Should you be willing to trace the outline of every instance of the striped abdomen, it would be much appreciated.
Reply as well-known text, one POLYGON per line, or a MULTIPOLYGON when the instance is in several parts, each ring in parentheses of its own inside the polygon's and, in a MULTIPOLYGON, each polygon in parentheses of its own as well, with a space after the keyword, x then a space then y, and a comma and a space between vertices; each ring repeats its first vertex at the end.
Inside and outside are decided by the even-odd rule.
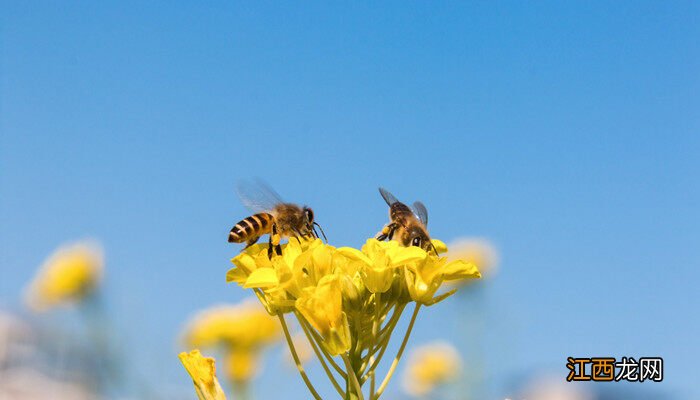
POLYGON ((242 220, 235 225, 230 232, 228 242, 238 243, 247 242, 252 240, 254 241, 262 235, 270 232, 274 219, 272 215, 267 213, 258 213, 242 220))

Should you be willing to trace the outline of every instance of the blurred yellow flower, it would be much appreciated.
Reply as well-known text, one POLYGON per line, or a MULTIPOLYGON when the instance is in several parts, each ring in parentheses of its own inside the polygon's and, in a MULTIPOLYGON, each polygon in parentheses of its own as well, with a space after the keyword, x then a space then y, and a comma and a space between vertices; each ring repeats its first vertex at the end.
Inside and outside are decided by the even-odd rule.
POLYGON ((225 395, 216 377, 215 359, 203 356, 197 348, 196 349, 188 353, 183 352, 179 354, 179 359, 191 377, 199 400, 226 400, 225 395))
POLYGON ((103 257, 101 248, 97 244, 89 242, 81 242, 61 247, 50 256, 39 269, 26 290, 25 295, 26 302, 33 310, 42 311, 60 305, 64 305, 78 302, 93 292, 98 286, 101 280, 103 272, 103 257))
POLYGON ((494 245, 486 239, 480 238, 460 238, 451 243, 448 251, 446 255, 449 260, 461 260, 473 264, 477 267, 484 277, 489 278, 495 275, 498 265, 499 258, 498 253, 494 245))
POLYGON ((187 325, 183 333, 184 341, 188 347, 217 347, 221 349, 226 359, 225 370, 227 378, 238 384, 243 384, 253 378, 259 370, 261 353, 263 349, 280 339, 281 331, 278 322, 269 315, 265 311, 256 301, 249 299, 239 304, 215 306, 202 311, 195 315, 187 325))
POLYGON ((239 347, 260 347, 274 342, 280 338, 281 330, 276 320, 270 317, 260 305, 253 299, 246 299, 240 303, 214 306, 199 312, 189 322, 184 330, 184 340, 189 347, 208 347, 220 345, 239 347))
POLYGON ((226 364, 226 368, 225 372, 227 377, 230 381, 239 383, 246 382, 253 378, 259 370, 260 356, 257 351, 250 348, 239 348, 228 352, 225 356, 226 364))
POLYGON ((416 348, 409 356, 407 362, 407 366, 403 378, 403 387, 406 392, 416 397, 425 396, 431 392, 436 388, 457 379, 461 372, 462 363, 458 352, 451 344, 444 342, 434 342, 416 348))

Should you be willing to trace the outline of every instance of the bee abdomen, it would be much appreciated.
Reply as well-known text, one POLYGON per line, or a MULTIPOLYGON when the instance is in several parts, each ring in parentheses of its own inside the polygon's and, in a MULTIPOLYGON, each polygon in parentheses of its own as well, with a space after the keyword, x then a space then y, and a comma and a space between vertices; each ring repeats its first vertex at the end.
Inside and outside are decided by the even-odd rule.
POLYGON ((242 220, 233 227, 229 233, 228 242, 237 243, 241 243, 270 232, 273 221, 273 215, 266 213, 258 213, 242 220))

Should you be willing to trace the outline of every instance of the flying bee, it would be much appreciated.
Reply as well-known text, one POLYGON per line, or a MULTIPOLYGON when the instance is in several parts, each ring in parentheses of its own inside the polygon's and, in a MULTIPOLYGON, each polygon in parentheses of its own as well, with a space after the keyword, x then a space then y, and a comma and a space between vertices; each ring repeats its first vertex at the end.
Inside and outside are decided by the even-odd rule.
POLYGON ((376 239, 381 240, 395 240, 404 247, 413 246, 419 247, 428 252, 432 249, 437 255, 437 252, 429 236, 427 228, 428 216, 427 210, 424 204, 419 201, 414 202, 412 208, 401 202, 392 194, 385 189, 380 187, 379 191, 385 201, 389 206, 389 212, 390 222, 377 234, 376 239))
POLYGON ((325 234, 319 224, 314 221, 314 214, 311 208, 284 202, 278 194, 263 182, 257 181, 252 184, 240 184, 238 188, 238 194, 245 206, 255 213, 234 225, 229 234, 228 243, 246 243, 246 248, 256 243, 262 235, 269 234, 269 240, 268 255, 271 259, 274 250, 277 255, 281 255, 280 239, 287 237, 319 238, 315 227, 319 228, 325 240, 325 234))

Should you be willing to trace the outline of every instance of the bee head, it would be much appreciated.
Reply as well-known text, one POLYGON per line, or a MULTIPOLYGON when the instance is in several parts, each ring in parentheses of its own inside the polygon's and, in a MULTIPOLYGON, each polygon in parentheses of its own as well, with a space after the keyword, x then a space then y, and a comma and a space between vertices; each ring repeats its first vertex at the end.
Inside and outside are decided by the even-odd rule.
POLYGON ((432 242, 426 231, 418 227, 414 227, 409 230, 410 238, 410 245, 421 248, 429 253, 431 249, 434 249, 432 242))
POLYGON ((306 219, 306 221, 309 225, 313 224, 314 220, 314 216, 313 212, 311 208, 305 206, 303 209, 303 212, 306 219))

